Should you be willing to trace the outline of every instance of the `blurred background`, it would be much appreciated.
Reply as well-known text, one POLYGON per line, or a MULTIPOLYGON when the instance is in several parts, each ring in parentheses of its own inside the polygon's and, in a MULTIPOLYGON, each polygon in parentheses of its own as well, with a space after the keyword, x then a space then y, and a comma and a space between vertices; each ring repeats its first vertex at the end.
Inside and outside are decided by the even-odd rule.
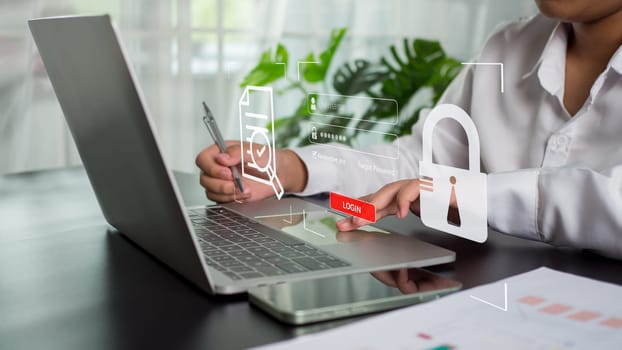
POLYGON ((364 57, 372 60, 386 54, 391 44, 401 45, 402 38, 421 38, 439 40, 447 54, 459 60, 467 61, 476 56, 483 43, 496 27, 506 22, 535 14, 537 9, 531 0, 216 0, 0 0, 0 174, 81 164, 58 104, 27 27, 27 18, 74 14, 110 13, 117 24, 154 121, 167 160, 172 169, 195 172, 194 156, 211 141, 201 122, 200 101, 205 100, 211 106, 227 138, 239 138, 237 103, 242 90, 240 84, 246 75, 257 63, 262 52, 281 43, 288 48, 290 59, 286 75, 291 79, 296 79, 296 60, 302 60, 310 52, 317 54, 324 50, 332 29, 340 27, 348 28, 341 47, 335 55, 331 69, 353 58, 364 57))

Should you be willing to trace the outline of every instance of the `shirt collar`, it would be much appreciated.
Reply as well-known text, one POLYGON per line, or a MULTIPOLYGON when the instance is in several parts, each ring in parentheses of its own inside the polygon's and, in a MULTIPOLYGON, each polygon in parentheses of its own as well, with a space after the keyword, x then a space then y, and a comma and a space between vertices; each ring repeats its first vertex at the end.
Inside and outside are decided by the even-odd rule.
POLYGON ((558 40, 560 27, 562 27, 562 23, 558 22, 553 28, 541 53, 539 57, 531 67, 520 79, 525 79, 531 76, 537 72, 548 51, 550 51, 550 47, 554 41, 558 40))
POLYGON ((541 54, 535 65, 522 77, 524 79, 536 73, 542 87, 552 95, 559 95, 563 93, 565 70, 565 65, 567 42, 568 35, 566 27, 564 23, 559 22, 553 29, 541 54))
MULTIPOLYGON (((520 78, 524 80, 537 73, 539 79, 542 86, 550 93, 554 95, 562 89, 565 76, 565 59, 568 35, 568 24, 559 22, 553 29, 539 58, 533 66, 520 78)), ((615 70, 618 74, 622 75, 622 44, 612 57, 605 71, 611 69, 615 70)), ((598 85, 595 91, 590 92, 597 93, 599 89, 598 85)))
POLYGON ((622 44, 613 55, 609 65, 613 69, 619 74, 622 75, 622 44))

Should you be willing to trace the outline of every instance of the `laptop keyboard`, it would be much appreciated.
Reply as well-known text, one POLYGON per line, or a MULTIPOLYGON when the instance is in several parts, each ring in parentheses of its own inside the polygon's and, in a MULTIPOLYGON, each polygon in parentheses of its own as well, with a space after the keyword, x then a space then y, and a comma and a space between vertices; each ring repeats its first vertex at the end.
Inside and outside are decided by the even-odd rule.
POLYGON ((207 265, 221 272, 234 280, 249 279, 345 267, 351 264, 293 237, 278 231, 269 235, 262 232, 270 229, 243 216, 224 208, 202 208, 188 211, 205 258, 207 265))

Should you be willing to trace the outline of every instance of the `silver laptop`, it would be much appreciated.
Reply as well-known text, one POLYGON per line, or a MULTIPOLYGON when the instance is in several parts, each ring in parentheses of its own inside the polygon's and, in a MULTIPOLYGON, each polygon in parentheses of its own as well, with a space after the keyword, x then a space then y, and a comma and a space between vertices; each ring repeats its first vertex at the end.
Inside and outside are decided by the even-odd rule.
POLYGON ((155 257, 207 292, 219 294, 239 293, 256 286, 298 280, 404 267, 419 267, 450 262, 456 259, 453 252, 412 238, 386 232, 370 226, 356 232, 336 232, 334 223, 339 216, 299 198, 288 198, 243 204, 235 203, 184 209, 180 194, 160 151, 152 122, 109 15, 36 19, 29 21, 30 28, 99 203, 108 223, 155 257))

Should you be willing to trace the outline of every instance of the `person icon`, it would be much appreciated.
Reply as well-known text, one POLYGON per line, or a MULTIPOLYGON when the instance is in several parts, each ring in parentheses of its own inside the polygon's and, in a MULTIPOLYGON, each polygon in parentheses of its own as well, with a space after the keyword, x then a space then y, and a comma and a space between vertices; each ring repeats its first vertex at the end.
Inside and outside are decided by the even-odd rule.
POLYGON ((452 225, 460 227, 461 223, 460 214, 455 189, 455 185, 457 181, 455 176, 450 176, 449 181, 451 184, 451 191, 448 206, 447 222, 452 225), (451 203, 455 203, 455 207, 452 207, 451 203))
POLYGON ((313 113, 314 112, 317 110, 316 97, 314 96, 313 95, 310 99, 310 109, 313 113))

